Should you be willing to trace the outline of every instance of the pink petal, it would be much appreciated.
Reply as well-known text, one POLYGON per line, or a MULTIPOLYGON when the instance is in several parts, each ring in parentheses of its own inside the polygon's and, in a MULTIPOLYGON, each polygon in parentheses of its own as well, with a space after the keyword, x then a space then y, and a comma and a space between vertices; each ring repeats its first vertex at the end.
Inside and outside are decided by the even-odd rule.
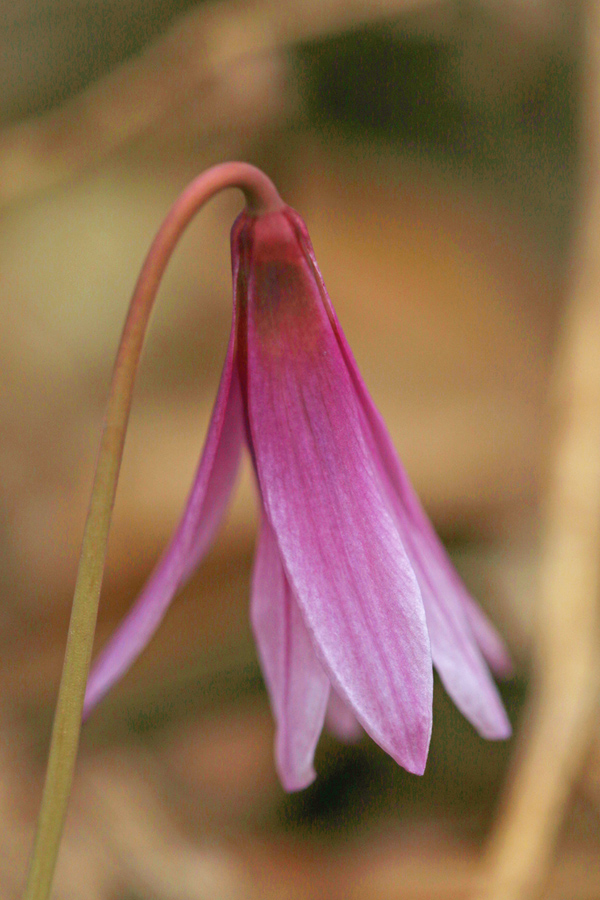
POLYGON ((350 743, 358 741, 364 732, 352 711, 335 690, 331 688, 325 719, 325 724, 328 730, 342 741, 350 743))
POLYGON ((483 737, 490 739, 503 739, 510 736, 511 728, 502 701, 484 660, 477 638, 487 638, 485 649, 492 647, 490 635, 495 635, 496 663, 503 659, 498 649, 503 647, 501 641, 467 593, 421 505, 398 459, 384 424, 370 398, 365 392, 365 411, 373 430, 374 441, 381 454, 382 477, 388 479, 391 501, 394 505, 404 543, 414 568, 422 592, 430 638, 433 662, 447 691, 461 711, 483 737), (473 630, 474 608, 478 613, 479 631, 473 630), (481 626, 483 622, 487 628, 485 632, 481 626))
POLYGON ((287 579, 273 532, 264 511, 254 566, 252 585, 251 616, 254 633, 277 727, 276 744, 276 757, 279 774, 284 788, 289 791, 299 790, 309 785, 316 777, 313 765, 315 749, 322 730, 330 688, 329 681, 313 650, 312 643, 287 579))
POLYGON ((238 467, 243 435, 242 403, 237 370, 234 365, 235 327, 230 339, 223 372, 201 459, 185 509, 175 534, 134 606, 93 665, 88 681, 84 705, 84 718, 117 680, 121 677, 145 647, 158 627, 176 592, 193 572, 209 547, 220 521, 232 489, 238 467))
POLYGON ((333 685, 375 741, 409 771, 420 773, 424 770, 431 730, 432 674, 429 642, 419 588, 386 498, 382 495, 380 475, 363 432, 363 418, 356 393, 324 307, 318 284, 284 212, 248 221, 243 237, 249 262, 247 270, 247 364, 249 421, 262 499, 275 533, 285 570, 322 664, 333 685))
POLYGON ((458 707, 484 738, 501 739, 511 735, 511 727, 496 687, 482 658, 482 651, 496 672, 503 674, 511 670, 510 658, 500 638, 466 591, 432 526, 400 462, 382 417, 372 401, 344 335, 322 281, 308 235, 299 218, 296 223, 304 249, 311 261, 315 278, 319 281, 329 317, 364 414, 364 431, 370 434, 371 450, 389 503, 394 511, 403 542, 417 577, 422 594, 431 644, 433 662, 448 692, 458 707))

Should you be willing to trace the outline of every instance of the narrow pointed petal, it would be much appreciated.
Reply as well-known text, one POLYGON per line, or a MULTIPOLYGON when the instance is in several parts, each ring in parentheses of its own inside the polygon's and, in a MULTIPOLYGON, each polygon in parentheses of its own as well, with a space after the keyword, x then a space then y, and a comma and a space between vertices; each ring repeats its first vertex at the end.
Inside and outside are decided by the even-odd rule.
POLYGON ((342 741, 349 743, 353 743, 359 740, 363 733, 363 730, 352 711, 335 690, 332 688, 330 692, 329 701, 325 718, 325 725, 328 730, 342 741))
POLYGON ((276 744, 276 760, 281 782, 286 790, 295 791, 307 787, 316 777, 313 763, 315 751, 322 729, 330 690, 330 683, 314 652, 313 646, 287 579, 273 532, 266 516, 263 512, 253 574, 251 606, 251 617, 253 629, 277 727, 276 744))
MULTIPOLYGON (((484 656, 496 672, 507 675, 511 668, 510 658, 501 639, 467 592, 426 514, 400 462, 382 417, 373 403, 325 290, 322 285, 330 319, 363 410, 365 419, 365 430, 371 434, 371 446, 389 502, 394 511, 403 542, 419 582, 427 619, 433 662, 447 691, 461 711, 484 738, 501 739, 511 736, 511 727, 496 687, 484 662, 484 656)), ((312 249, 309 242, 307 248, 316 274, 320 277, 312 249)))
POLYGON ((247 381, 249 423, 261 492, 289 580, 320 659, 332 683, 374 740, 409 771, 421 773, 425 765, 431 729, 432 677, 430 648, 420 591, 387 502, 381 492, 381 481, 363 431, 363 418, 356 393, 325 309, 318 285, 290 222, 284 213, 261 217, 247 227, 245 238, 250 264, 247 268, 247 381))
POLYGON ((200 463, 178 528, 134 606, 93 665, 87 686, 84 707, 85 718, 115 682, 123 675, 147 644, 159 625, 176 592, 190 576, 206 552, 215 534, 231 492, 238 468, 243 436, 242 402, 237 371, 234 365, 235 330, 232 330, 227 356, 200 463))

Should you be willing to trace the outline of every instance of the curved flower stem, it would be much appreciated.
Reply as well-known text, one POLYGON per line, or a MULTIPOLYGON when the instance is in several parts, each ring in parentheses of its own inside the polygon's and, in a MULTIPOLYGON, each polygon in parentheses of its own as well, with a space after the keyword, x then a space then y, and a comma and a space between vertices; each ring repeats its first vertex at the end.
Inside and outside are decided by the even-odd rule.
POLYGON ((247 164, 232 162, 213 167, 192 182, 175 203, 157 234, 143 266, 132 297, 115 364, 102 434, 93 488, 84 533, 59 692, 53 727, 46 778, 34 846, 23 900, 48 900, 73 777, 79 740, 83 702, 90 663, 111 518, 130 409, 135 376, 150 315, 161 278, 177 242, 193 216, 213 196, 226 187, 237 187, 243 190, 249 210, 258 213, 279 209, 283 204, 272 182, 259 170, 247 164))

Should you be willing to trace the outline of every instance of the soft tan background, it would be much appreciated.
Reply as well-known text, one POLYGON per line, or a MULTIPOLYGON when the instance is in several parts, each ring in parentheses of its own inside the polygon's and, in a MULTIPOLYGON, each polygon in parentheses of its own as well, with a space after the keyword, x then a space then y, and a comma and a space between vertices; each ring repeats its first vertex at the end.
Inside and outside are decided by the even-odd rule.
MULTIPOLYGON (((406 4, 229 5, 111 4, 6 4, 0 24, 0 69, 3 87, 0 140, 0 458, 1 662, 0 669, 0 894, 18 897, 36 814, 81 535, 111 365, 128 299, 147 247, 172 200, 194 174, 220 159, 243 158, 263 166, 306 221, 339 318, 411 476, 473 591, 505 635, 515 656, 517 675, 504 691, 514 721, 525 693, 536 585, 537 511, 547 455, 545 401, 565 282, 573 182, 578 23, 570 5, 510 3, 501 14, 494 5, 406 4)), ((464 897, 491 816, 509 748, 480 742, 439 689, 430 763, 422 780, 401 773, 367 738, 351 749, 324 738, 314 787, 288 798, 277 785, 272 758, 272 724, 247 621, 248 586, 255 527, 254 492, 247 467, 215 548, 141 659, 86 726, 73 804, 57 877, 57 898, 369 898, 464 897)), ((230 312, 228 232, 241 200, 232 193, 213 202, 188 230, 166 276, 141 369, 116 508, 98 632, 102 642, 128 607, 177 521, 200 451, 227 342, 230 312)), ((598 897, 598 776, 591 761, 589 778, 572 805, 550 887, 551 897, 598 897)))

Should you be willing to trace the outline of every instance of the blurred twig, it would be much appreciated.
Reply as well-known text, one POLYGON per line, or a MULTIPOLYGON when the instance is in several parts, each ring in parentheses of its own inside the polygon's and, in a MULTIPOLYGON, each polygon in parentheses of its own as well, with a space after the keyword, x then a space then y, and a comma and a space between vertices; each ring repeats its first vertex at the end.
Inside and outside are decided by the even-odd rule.
POLYGON ((541 575, 541 595, 536 645, 535 689, 527 711, 501 815, 491 839, 484 870, 486 882, 479 896, 491 900, 529 900, 540 895, 567 800, 592 740, 598 713, 597 703, 600 690, 600 639, 599 628, 600 568, 600 54, 600 1, 592 0, 587 5, 582 115, 582 172, 579 233, 574 259, 575 269, 562 338, 555 398, 557 442, 551 470, 547 501, 541 575))
MULTIPOLYGON (((0 135, 0 207, 70 178, 158 124, 173 110, 200 95, 203 101, 202 112, 213 94, 219 94, 219 120, 228 115, 222 107, 223 98, 230 94, 218 90, 237 68, 255 59, 277 55, 288 46, 324 35, 337 33, 371 22, 390 19, 407 10, 436 3, 441 0, 306 0, 298 5, 287 0, 258 0, 254 3, 216 2, 205 4, 178 19, 169 31, 138 57, 125 63, 56 110, 6 128, 0 135)), ((232 119, 238 106, 230 95, 232 119)), ((202 131, 210 130, 210 122, 202 121, 202 131)), ((247 91, 248 84, 243 80, 239 90, 247 91)))

